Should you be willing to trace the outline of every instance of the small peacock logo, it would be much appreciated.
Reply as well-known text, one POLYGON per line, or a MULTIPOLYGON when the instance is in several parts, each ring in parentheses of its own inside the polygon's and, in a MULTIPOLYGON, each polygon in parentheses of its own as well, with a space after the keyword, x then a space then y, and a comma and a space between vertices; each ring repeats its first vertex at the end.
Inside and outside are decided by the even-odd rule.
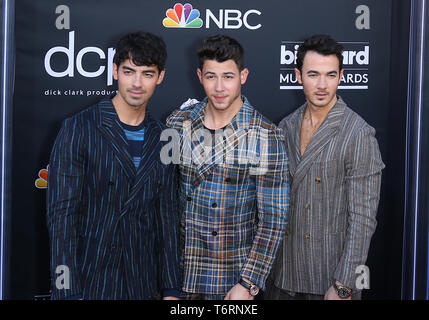
POLYGON ((203 22, 200 17, 200 13, 199 10, 193 8, 192 4, 186 3, 184 6, 180 3, 176 3, 173 8, 171 8, 166 11, 166 17, 163 21, 163 25, 168 28, 202 28, 203 22))
POLYGON ((35 184, 36 188, 41 189, 46 189, 48 185, 48 175, 49 165, 45 168, 47 169, 41 169, 38 173, 38 177, 35 181, 35 184))

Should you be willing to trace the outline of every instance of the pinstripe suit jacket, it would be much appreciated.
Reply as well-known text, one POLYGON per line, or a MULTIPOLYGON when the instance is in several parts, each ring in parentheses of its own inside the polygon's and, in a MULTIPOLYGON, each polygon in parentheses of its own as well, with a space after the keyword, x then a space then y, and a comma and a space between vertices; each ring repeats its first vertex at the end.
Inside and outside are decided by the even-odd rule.
POLYGON ((300 132, 303 115, 306 107, 306 103, 278 124, 284 131, 290 163, 291 187, 291 199, 290 220, 282 246, 272 271, 276 286, 287 291, 316 294, 325 294, 334 279, 351 288, 355 288, 356 276, 355 271, 357 266, 365 263, 371 238, 375 230, 381 179, 381 171, 384 167, 375 136, 375 130, 345 104, 339 96, 338 101, 314 135, 302 157, 300 153, 300 132))
MULTIPOLYGON (((244 96, 244 104, 232 121, 225 127, 231 134, 226 136, 226 143, 224 149, 222 138, 216 141, 215 158, 223 152, 233 161, 206 162, 199 156, 188 162, 183 151, 180 165, 180 197, 183 211, 182 218, 184 250, 183 255, 184 277, 183 290, 187 292, 219 295, 226 294, 238 281, 240 277, 244 277, 263 288, 285 229, 289 197, 287 158, 281 131, 252 107, 244 96), (237 158, 245 153, 249 158, 241 164, 237 158), (255 139, 251 139, 252 133, 262 133, 255 139), (252 162, 252 155, 261 160, 252 162)), ((177 130, 183 138, 188 130, 194 135, 203 128, 204 110, 208 99, 190 108, 175 111, 167 120, 167 125, 177 130)), ((191 143, 193 156, 202 150, 200 140, 194 136, 191 143)))
POLYGON ((160 132, 164 127, 147 113, 144 121, 145 135, 140 166, 136 170, 129 152, 126 136, 110 99, 106 99, 95 105, 64 121, 54 145, 50 160, 47 202, 47 215, 51 246, 52 297, 56 299, 79 297, 86 299, 149 299, 161 288, 180 288, 180 278, 178 260, 178 218, 176 189, 177 179, 174 166, 166 166, 160 163, 160 132), (58 276, 55 272, 58 265, 66 265, 70 271, 70 289, 57 289, 55 281, 58 276))

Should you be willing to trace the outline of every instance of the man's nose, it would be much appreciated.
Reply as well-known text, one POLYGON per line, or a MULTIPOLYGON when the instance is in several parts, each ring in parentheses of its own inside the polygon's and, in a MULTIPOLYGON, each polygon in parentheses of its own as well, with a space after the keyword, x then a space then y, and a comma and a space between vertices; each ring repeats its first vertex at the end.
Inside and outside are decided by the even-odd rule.
POLYGON ((221 77, 216 80, 215 90, 218 91, 223 91, 224 89, 224 85, 221 77))
POLYGON ((134 87, 138 87, 138 88, 142 87, 142 75, 136 73, 133 78, 133 83, 132 83, 134 87))
POLYGON ((318 80, 318 84, 317 82, 318 88, 323 89, 325 89, 327 86, 327 80, 325 76, 320 76, 318 80))

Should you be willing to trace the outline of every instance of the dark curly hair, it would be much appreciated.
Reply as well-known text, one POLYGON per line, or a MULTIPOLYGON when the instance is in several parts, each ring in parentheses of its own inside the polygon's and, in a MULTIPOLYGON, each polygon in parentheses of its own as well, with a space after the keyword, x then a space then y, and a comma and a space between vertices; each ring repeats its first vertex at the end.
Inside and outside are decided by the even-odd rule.
POLYGON ((343 57, 342 55, 343 47, 337 42, 328 35, 314 35, 311 37, 306 39, 303 44, 300 45, 298 49, 297 56, 296 66, 298 70, 302 71, 303 62, 305 56, 308 51, 314 51, 322 55, 327 56, 332 54, 336 55, 339 61, 339 69, 341 70, 343 66, 343 57))
POLYGON ((159 71, 164 70, 167 57, 166 45, 162 38, 147 32, 140 31, 127 34, 118 41, 113 61, 118 67, 124 60, 130 59, 136 66, 149 66, 156 65, 159 71))
POLYGON ((243 70, 244 66, 244 51, 242 47, 238 41, 228 36, 224 35, 216 35, 212 36, 206 37, 198 48, 197 52, 199 60, 199 66, 202 71, 205 60, 214 60, 218 62, 223 62, 232 59, 237 64, 239 71, 243 70))

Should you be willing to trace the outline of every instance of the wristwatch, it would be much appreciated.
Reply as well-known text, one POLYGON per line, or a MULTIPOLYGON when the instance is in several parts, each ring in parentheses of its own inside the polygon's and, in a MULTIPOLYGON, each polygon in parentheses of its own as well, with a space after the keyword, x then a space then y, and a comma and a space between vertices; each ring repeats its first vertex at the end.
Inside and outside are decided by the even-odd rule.
POLYGON ((255 296, 259 293, 259 287, 253 284, 246 281, 242 278, 241 277, 238 283, 248 290, 249 290, 250 295, 255 296))
POLYGON ((338 285, 335 280, 333 283, 333 286, 337 293, 340 298, 344 299, 349 298, 352 294, 352 289, 349 288, 345 286, 341 285, 338 285))

